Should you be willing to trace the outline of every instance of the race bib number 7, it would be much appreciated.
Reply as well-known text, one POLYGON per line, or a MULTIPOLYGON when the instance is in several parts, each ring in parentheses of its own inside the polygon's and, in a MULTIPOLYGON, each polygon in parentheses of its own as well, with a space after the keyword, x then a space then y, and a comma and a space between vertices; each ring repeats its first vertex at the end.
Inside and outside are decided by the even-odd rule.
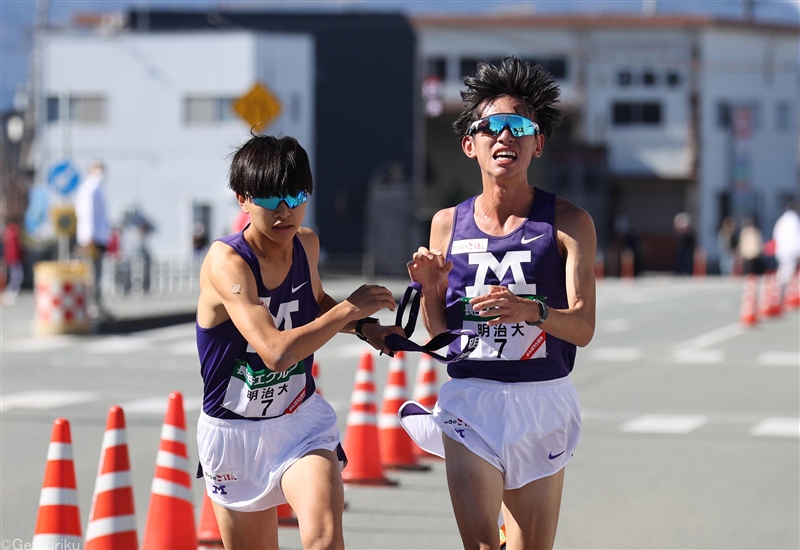
POLYGON ((306 370, 304 361, 299 362, 284 372, 276 372, 268 369, 253 370, 246 360, 240 359, 235 366, 229 382, 222 406, 241 416, 248 418, 273 418, 294 412, 304 400, 306 389, 306 370))
POLYGON ((479 360, 524 360, 542 358, 546 357, 546 333, 539 328, 525 323, 505 324, 490 326, 486 323, 493 317, 480 317, 469 303, 469 298, 461 298, 463 328, 472 330, 478 335, 480 342, 474 351, 469 355, 468 359, 479 360))

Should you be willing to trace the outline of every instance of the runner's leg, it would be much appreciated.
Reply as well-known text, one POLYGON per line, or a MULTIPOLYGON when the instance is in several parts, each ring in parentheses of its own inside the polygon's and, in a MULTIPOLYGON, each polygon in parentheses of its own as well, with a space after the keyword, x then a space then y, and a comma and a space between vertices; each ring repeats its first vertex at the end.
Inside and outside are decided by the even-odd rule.
POLYGON ((553 547, 558 522, 565 469, 563 468, 559 472, 547 477, 536 480, 518 489, 505 491, 503 495, 503 511, 506 529, 507 545, 508 549, 533 548, 540 549, 553 547))
POLYGON ((284 473, 281 483, 285 496, 297 516, 303 549, 339 549, 344 547, 342 520, 344 505, 344 491, 339 462, 334 452, 323 450, 314 450, 298 460, 284 473))
POLYGON ((230 550, 248 550, 254 548, 277 549, 279 545, 278 539, 277 512, 275 508, 257 512, 240 512, 227 509, 212 501, 213 508, 225 549, 230 550))
POLYGON ((503 476, 499 470, 482 458, 473 453, 460 443, 453 440, 448 435, 443 435, 446 460, 446 472, 451 500, 464 549, 498 550, 500 545, 497 521, 503 494, 503 476))

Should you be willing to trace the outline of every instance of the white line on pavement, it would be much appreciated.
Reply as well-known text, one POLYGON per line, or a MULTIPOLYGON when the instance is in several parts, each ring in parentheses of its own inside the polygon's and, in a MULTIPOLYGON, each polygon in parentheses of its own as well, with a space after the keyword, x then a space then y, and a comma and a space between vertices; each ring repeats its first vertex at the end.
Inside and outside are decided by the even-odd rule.
POLYGON ((638 348, 618 347, 598 347, 600 348, 595 348, 590 351, 590 359, 597 361, 634 361, 641 358, 641 352, 638 348))
POLYGON ((800 419, 796 418, 776 417, 772 417, 764 420, 750 429, 750 434, 756 436, 800 437, 800 419))
POLYGON ((708 420, 706 416, 698 415, 667 415, 652 414, 648 415, 644 415, 624 423, 620 426, 620 430, 624 432, 651 433, 663 433, 686 434, 706 424, 708 420))
POLYGON ((12 409, 35 409, 44 410, 69 405, 94 401, 98 400, 98 395, 93 392, 89 392, 58 390, 37 390, 33 391, 21 392, 0 396, 0 411, 6 411, 12 409))
POLYGON ((796 352, 763 352, 758 355, 757 360, 758 365, 763 366, 781 366, 796 367, 800 366, 800 353, 796 352))

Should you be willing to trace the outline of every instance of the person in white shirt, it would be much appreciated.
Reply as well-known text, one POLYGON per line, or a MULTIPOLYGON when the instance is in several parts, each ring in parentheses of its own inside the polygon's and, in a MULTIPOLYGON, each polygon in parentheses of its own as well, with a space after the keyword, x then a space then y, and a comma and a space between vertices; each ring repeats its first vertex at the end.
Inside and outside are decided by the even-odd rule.
POLYGON ((785 211, 776 222, 773 229, 773 238, 775 242, 775 255, 778 265, 776 274, 783 294, 787 285, 797 270, 800 259, 800 216, 798 216, 797 207, 795 201, 788 201, 785 211))
POLYGON ((78 188, 75 200, 75 211, 77 223, 76 239, 82 253, 92 261, 94 272, 94 283, 93 294, 94 302, 89 309, 90 316, 96 316, 102 312, 102 260, 111 235, 111 228, 107 214, 105 194, 103 186, 105 169, 103 164, 95 160, 90 166, 87 176, 78 188))

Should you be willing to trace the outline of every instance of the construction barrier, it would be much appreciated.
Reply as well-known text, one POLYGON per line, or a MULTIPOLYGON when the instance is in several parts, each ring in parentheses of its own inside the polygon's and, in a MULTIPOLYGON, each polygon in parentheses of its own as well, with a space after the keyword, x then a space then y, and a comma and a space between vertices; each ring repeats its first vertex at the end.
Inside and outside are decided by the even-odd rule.
POLYGON ((90 322, 87 312, 87 291, 89 287, 89 269, 85 262, 37 262, 34 267, 35 330, 39 334, 85 333, 89 331, 90 322))

